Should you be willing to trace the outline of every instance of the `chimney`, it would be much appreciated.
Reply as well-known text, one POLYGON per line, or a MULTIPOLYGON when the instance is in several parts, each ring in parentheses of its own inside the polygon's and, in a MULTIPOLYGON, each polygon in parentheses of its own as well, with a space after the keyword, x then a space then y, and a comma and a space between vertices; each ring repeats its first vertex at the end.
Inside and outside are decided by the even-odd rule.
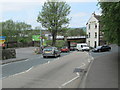
POLYGON ((92 14, 92 16, 95 16, 95 10, 92 14))

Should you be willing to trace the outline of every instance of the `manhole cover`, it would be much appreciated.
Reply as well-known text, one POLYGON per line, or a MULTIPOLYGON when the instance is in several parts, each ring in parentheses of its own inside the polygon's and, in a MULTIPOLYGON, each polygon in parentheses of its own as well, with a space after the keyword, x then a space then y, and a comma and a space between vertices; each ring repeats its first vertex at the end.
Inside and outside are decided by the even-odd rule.
POLYGON ((75 73, 78 72, 84 72, 84 69, 79 68, 75 68, 73 72, 75 73))

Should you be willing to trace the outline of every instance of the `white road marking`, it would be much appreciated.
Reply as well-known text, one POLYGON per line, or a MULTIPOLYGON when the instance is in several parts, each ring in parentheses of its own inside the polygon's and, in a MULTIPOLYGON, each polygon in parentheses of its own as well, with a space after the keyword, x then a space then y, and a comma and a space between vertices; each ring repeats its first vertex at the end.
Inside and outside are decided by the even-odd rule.
POLYGON ((89 60, 88 58, 88 62, 91 62, 90 58, 89 60))
POLYGON ((85 63, 82 63, 82 65, 78 67, 75 68, 80 68, 86 65, 85 63))
POLYGON ((11 77, 22 74, 30 71, 33 67, 32 67, 27 70, 16 74, 5 77, 1 78, 3 79, 6 78, 11 77))
POLYGON ((12 62, 5 64, 1 65, 4 66, 5 66, 10 64, 23 62, 30 60, 28 59, 24 60, 21 60, 17 61, 10 63, 12 62))
POLYGON ((79 73, 75 73, 77 74, 77 76, 70 80, 61 85, 59 88, 61 88, 75 80, 80 77, 79 73))
MULTIPOLYGON (((59 88, 61 88, 75 80, 80 77, 80 75, 77 71, 76 75, 77 73, 77 76, 70 80, 61 85, 59 88)), ((79 67, 76 68, 80 68, 86 65, 85 63, 81 63, 83 64, 79 67)))
POLYGON ((46 63, 49 64, 51 62, 49 61, 46 63))

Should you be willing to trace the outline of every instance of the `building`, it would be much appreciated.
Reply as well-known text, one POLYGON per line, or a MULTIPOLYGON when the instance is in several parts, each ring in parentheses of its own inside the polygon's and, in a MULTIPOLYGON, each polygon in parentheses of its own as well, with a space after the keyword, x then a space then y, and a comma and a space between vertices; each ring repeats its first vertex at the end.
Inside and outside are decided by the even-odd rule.
POLYGON ((104 34, 101 30, 100 19, 100 15, 95 15, 97 14, 93 13, 92 14, 86 25, 86 29, 87 37, 86 42, 89 46, 94 47, 100 46, 101 45, 105 43, 103 39, 103 34, 104 34))

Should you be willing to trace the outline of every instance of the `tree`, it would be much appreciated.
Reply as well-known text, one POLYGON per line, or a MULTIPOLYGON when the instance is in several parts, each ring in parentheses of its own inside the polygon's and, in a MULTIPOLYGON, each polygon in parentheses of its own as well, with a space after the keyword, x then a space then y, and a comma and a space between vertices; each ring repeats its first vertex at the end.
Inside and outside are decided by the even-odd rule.
POLYGON ((103 25, 102 29, 104 33, 104 36, 107 41, 111 43, 115 43, 119 45, 120 45, 119 39, 120 33, 120 3, 118 2, 99 2, 100 8, 102 9, 101 24, 103 25))
POLYGON ((14 24, 13 20, 7 20, 6 22, 2 22, 2 32, 3 36, 6 36, 6 40, 7 42, 10 41, 14 41, 16 39, 15 36, 16 31, 15 28, 15 22, 14 24))
POLYGON ((69 28, 67 32, 67 36, 86 36, 86 33, 83 29, 79 28, 69 28))
POLYGON ((20 39, 26 39, 23 37, 26 37, 24 36, 30 34, 25 31, 30 30, 31 30, 31 25, 29 25, 23 22, 15 22, 12 20, 8 20, 4 22, 2 22, 0 23, 2 27, 2 35, 5 36, 6 36, 6 42, 13 41, 18 41, 18 42, 22 40, 20 39))
POLYGON ((54 2, 50 1, 45 2, 42 8, 42 10, 39 14, 37 20, 37 21, 41 23, 43 27, 49 30, 52 36, 52 46, 55 46, 56 41, 56 37, 58 33, 58 32, 62 31, 63 28, 67 28, 70 20, 67 16, 69 15, 70 11, 70 7, 67 3, 66 5, 66 2, 59 2, 56 0, 52 1, 54 2))

